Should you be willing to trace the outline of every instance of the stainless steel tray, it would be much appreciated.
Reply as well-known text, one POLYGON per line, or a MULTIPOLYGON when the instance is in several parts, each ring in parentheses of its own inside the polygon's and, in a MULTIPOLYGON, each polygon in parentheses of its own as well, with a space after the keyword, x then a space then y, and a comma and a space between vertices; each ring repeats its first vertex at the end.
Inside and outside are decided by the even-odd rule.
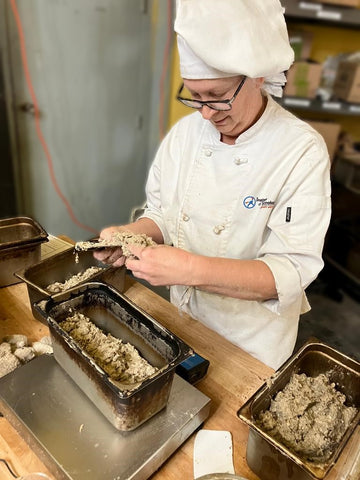
POLYGON ((76 382, 99 409, 118 430, 133 430, 166 406, 176 366, 194 353, 192 349, 176 336, 157 322, 123 295, 108 285, 94 282, 84 284, 76 289, 70 290, 62 295, 37 303, 35 307, 47 319, 53 344, 55 359, 76 382), (133 345, 151 365, 158 367, 159 371, 141 383, 126 387, 111 379, 74 341, 58 324, 69 315, 70 310, 79 312, 87 316, 102 330, 133 345))
MULTIPOLYGON (((30 266, 20 271, 15 273, 18 278, 26 283, 33 316, 45 324, 47 320, 38 311, 34 306, 35 303, 59 295, 49 293, 46 289, 49 285, 55 282, 64 282, 72 276, 84 271, 88 268, 94 266, 102 266, 103 270, 91 276, 87 281, 99 281, 109 284, 114 287, 121 293, 124 289, 126 267, 116 268, 103 264, 94 258, 92 252, 81 252, 78 257, 78 262, 75 262, 75 252, 72 246, 69 249, 30 266)), ((77 285, 85 283, 84 281, 77 285)))
POLYGON ((279 369, 238 411, 238 417, 250 426, 247 450, 247 461, 251 469, 263 480, 287 480, 291 471, 291 480, 306 480, 323 479, 335 463, 360 420, 360 364, 332 348, 320 342, 308 342, 279 369), (260 428, 256 421, 261 411, 268 409, 272 398, 285 387, 293 373, 303 373, 313 377, 325 372, 331 372, 331 380, 336 384, 338 389, 345 395, 349 404, 356 407, 358 411, 341 441, 329 459, 324 462, 311 462, 303 459, 284 446, 260 428))
POLYGON ((44 229, 34 220, 28 217, 14 217, 0 220, 0 287, 12 285, 21 281, 13 274, 17 271, 40 260, 41 252, 41 244, 48 240, 48 235, 44 229))
POLYGON ((55 480, 113 480, 117 479, 138 480, 147 480, 165 462, 208 417, 210 410, 210 399, 179 376, 175 374, 167 407, 132 432, 120 432, 106 419, 59 365, 52 355, 41 355, 0 379, 0 410, 52 473, 55 480))

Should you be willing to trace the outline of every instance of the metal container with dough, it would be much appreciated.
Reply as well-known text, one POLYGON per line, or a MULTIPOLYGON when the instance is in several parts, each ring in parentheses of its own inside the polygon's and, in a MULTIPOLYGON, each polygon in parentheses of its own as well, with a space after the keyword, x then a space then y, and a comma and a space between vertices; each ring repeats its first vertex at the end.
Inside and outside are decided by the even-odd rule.
POLYGON ((88 278, 78 283, 78 285, 91 281, 97 281, 108 284, 116 288, 119 292, 123 291, 124 287, 126 268, 124 267, 117 268, 106 265, 95 259, 92 252, 81 252, 78 256, 78 260, 76 263, 74 248, 70 247, 68 250, 61 252, 30 266, 21 271, 14 273, 18 278, 26 283, 33 316, 45 324, 46 322, 45 318, 34 308, 34 304, 40 301, 57 295, 48 291, 47 287, 55 282, 63 283, 71 277, 85 271, 91 267, 101 267, 102 270, 93 274, 88 278))
POLYGON ((279 369, 238 411, 238 417, 250 426, 246 456, 249 467, 263 480, 314 480, 326 478, 349 440, 360 420, 360 364, 356 361, 321 342, 313 342, 308 342, 279 369), (268 409, 271 401, 288 383, 293 373, 304 373, 310 377, 315 377, 320 374, 330 372, 330 381, 335 383, 337 389, 346 396, 346 405, 356 407, 358 411, 352 421, 338 445, 334 447, 332 454, 326 461, 320 462, 305 460, 285 446, 260 427, 257 421, 261 412, 268 409))
POLYGON ((150 418, 166 406, 177 365, 193 354, 192 349, 176 336, 138 307, 125 296, 110 286, 92 281, 52 298, 38 302, 35 306, 46 319, 50 329, 55 359, 113 425, 117 429, 123 431, 133 430, 150 418), (133 345, 151 365, 158 368, 157 372, 143 381, 132 385, 125 385, 111 379, 78 345, 59 325, 72 312, 78 312, 90 318, 92 322, 104 332, 133 345))
POLYGON ((21 281, 13 274, 17 271, 39 261, 41 256, 41 243, 48 241, 48 234, 38 222, 28 217, 13 217, 0 220, 0 287, 12 285, 21 281))

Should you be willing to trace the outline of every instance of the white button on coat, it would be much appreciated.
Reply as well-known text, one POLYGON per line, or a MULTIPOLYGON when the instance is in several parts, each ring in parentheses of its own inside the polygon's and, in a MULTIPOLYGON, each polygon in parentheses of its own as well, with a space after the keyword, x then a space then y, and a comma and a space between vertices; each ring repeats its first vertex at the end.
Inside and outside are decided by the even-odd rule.
POLYGON ((236 158, 235 157, 234 162, 236 165, 241 165, 246 164, 248 163, 248 159, 246 158, 236 158))
POLYGON ((225 228, 224 226, 220 225, 216 226, 215 226, 213 230, 215 234, 219 235, 225 228))

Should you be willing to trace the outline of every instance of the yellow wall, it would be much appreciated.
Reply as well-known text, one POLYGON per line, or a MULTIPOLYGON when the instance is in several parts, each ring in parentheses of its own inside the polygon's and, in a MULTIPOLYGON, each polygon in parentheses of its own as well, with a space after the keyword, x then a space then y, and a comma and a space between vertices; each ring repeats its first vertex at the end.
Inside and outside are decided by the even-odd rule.
MULTIPOLYGON (((351 52, 360 51, 360 35, 357 29, 346 29, 301 23, 288 23, 289 29, 300 29, 314 33, 311 54, 311 59, 323 63, 328 56, 351 52)), ((176 100, 176 94, 182 81, 180 76, 179 67, 179 59, 175 40, 174 42, 172 61, 171 100, 169 108, 169 119, 168 123, 169 129, 179 119, 185 115, 191 113, 191 109, 186 107, 176 100)), ((342 129, 348 132, 353 136, 354 140, 360 141, 360 116, 355 116, 337 115, 322 113, 318 113, 299 111, 296 114, 301 117, 310 119, 327 120, 333 120, 342 124, 342 129)))
POLYGON ((324 26, 297 23, 295 24, 289 24, 288 27, 292 29, 299 29, 313 33, 313 38, 311 54, 312 59, 319 62, 323 62, 328 56, 351 52, 360 51, 360 38, 359 31, 354 29, 346 29, 324 26))
MULTIPOLYGON (((325 61, 327 57, 343 53, 350 53, 360 51, 360 35, 358 30, 352 29, 344 29, 332 27, 306 24, 300 23, 294 23, 290 25, 291 28, 304 30, 313 33, 313 38, 311 54, 311 59, 321 63, 325 61)), ((328 120, 332 120, 341 124, 342 130, 348 132, 356 141, 360 141, 360 116, 339 115, 322 113, 317 113, 301 111, 296 111, 297 115, 307 119, 328 120)))

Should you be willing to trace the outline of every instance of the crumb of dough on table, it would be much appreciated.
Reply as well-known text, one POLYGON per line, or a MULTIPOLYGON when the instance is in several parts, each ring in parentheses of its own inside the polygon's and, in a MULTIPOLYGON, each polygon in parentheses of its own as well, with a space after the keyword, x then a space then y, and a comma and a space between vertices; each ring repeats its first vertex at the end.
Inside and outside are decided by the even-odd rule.
POLYGON ((20 364, 20 360, 12 353, 10 343, 4 342, 0 344, 0 377, 4 376, 17 368, 20 364))
POLYGON ((53 353, 50 337, 47 336, 42 338, 38 341, 34 342, 30 345, 26 336, 19 334, 15 334, 11 335, 8 335, 3 338, 0 344, 0 378, 11 372, 20 366, 32 360, 36 356, 44 354, 49 354, 53 353))

